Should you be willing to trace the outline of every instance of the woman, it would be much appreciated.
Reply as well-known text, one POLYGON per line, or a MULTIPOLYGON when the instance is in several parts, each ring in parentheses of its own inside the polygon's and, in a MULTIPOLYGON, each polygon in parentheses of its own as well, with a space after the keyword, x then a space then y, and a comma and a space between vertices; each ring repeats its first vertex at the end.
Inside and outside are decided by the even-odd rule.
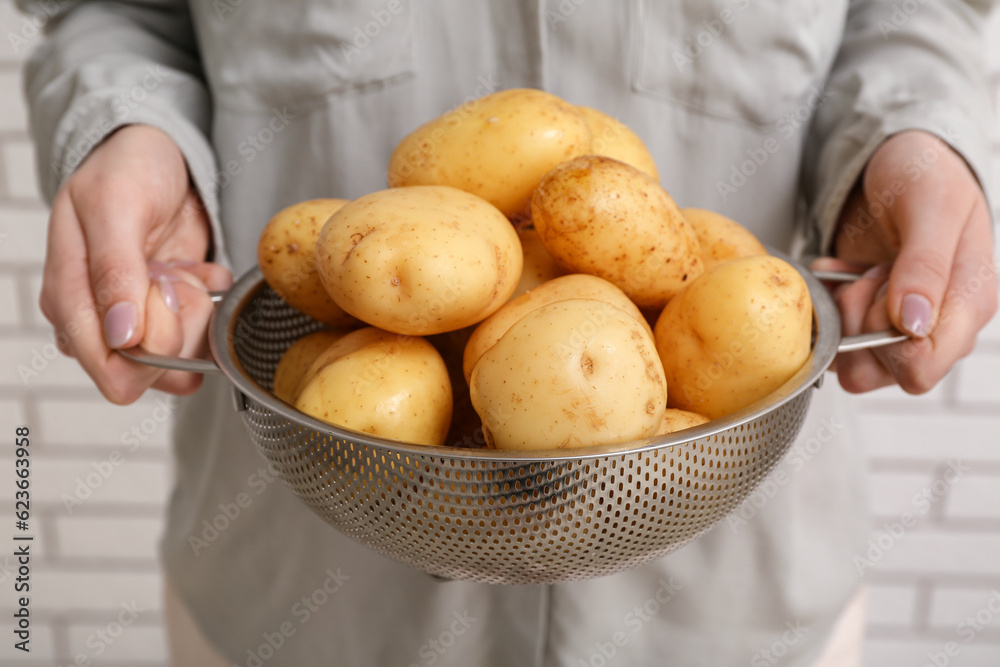
MULTIPOLYGON (((983 265, 993 266, 990 218, 984 192, 990 109, 980 64, 984 3, 905 3, 835 0, 632 0, 628 2, 440 0, 355 0, 333 3, 296 0, 262 7, 235 1, 85 2, 61 10, 28 66, 27 87, 45 194, 53 206, 41 304, 68 353, 76 357, 110 401, 128 404, 150 387, 186 396, 198 389, 200 378, 136 366, 113 351, 141 343, 152 352, 195 354, 211 307, 198 283, 219 289, 229 280, 222 264, 242 273, 253 265, 258 232, 277 209, 310 197, 354 197, 382 187, 390 150, 413 128, 459 102, 502 88, 539 87, 618 117, 640 134, 657 160, 662 182, 679 203, 730 214, 776 248, 836 254, 829 266, 873 267, 864 279, 838 293, 846 335, 896 325, 915 339, 882 351, 843 355, 837 362, 840 383, 857 393, 896 382, 910 392, 927 391, 965 354, 997 306, 995 270, 986 277, 985 288, 956 298, 983 265)), ((233 414, 226 382, 207 378, 194 398, 180 401, 176 432, 177 480, 163 546, 175 664, 308 665, 601 665, 805 665, 860 664, 859 573, 852 562, 866 540, 861 450, 831 388, 818 393, 803 434, 824 444, 752 518, 723 525, 669 557, 616 576, 569 584, 517 588, 439 581, 375 555, 322 525, 263 467, 233 414), (193 624, 211 645, 194 648, 183 637, 193 624), (220 513, 230 519, 225 530, 210 530, 220 513)))

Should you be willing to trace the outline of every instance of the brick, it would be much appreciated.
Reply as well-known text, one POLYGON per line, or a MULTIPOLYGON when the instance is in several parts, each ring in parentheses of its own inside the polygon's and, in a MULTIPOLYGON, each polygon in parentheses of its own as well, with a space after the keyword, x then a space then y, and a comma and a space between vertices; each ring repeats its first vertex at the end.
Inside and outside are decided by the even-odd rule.
MULTIPOLYGON (((32 14, 19 14, 11 0, 0 0, 0 34, 4 35, 0 46, 0 62, 15 63, 24 61, 33 49, 37 47, 42 37, 41 29, 48 17, 44 9, 32 14)), ((65 3, 54 4, 62 7, 65 3)))
MULTIPOLYGON (((41 529, 41 516, 32 502, 29 523, 29 530, 23 533, 13 529, 15 522, 14 505, 11 501, 0 514, 0 526, 5 528, 10 527, 7 531, 12 536, 16 534, 30 535, 34 537, 30 544, 30 551, 37 556, 47 556, 51 553, 45 537, 45 533, 41 529)), ((3 583, 16 569, 16 562, 12 555, 12 550, 0 550, 0 588, 3 583)), ((9 470, 8 459, 0 467, 5 479, 13 480, 15 475, 9 470)))
POLYGON ((1000 590, 987 588, 975 589, 942 587, 938 586, 933 592, 931 599, 930 625, 956 629, 961 624, 977 632, 976 627, 1000 630, 1000 590))
MULTIPOLYGON (((134 461, 124 457, 123 462, 116 466, 107 459, 59 459, 36 457, 33 461, 32 476, 33 498, 35 502, 57 504, 65 514, 75 514, 88 504, 127 503, 143 503, 163 505, 170 489, 170 471, 168 463, 156 461, 134 461), (81 505, 71 504, 71 513, 63 497, 79 498, 87 495, 87 489, 91 494, 81 500, 81 505), (107 472, 110 466, 109 476, 105 480, 97 469, 102 468, 107 472)), ((13 501, 14 489, 13 484, 1 484, 0 489, 0 500, 7 502, 13 501)))
POLYGON ((989 354, 975 353, 973 356, 960 362, 958 374, 959 379, 957 397, 959 402, 965 404, 995 404, 1000 413, 1000 382, 996 382, 1000 374, 1000 354, 989 354))
MULTIPOLYGON (((0 643, 0 664, 12 667, 20 665, 45 665, 49 667, 55 663, 56 657, 56 643, 53 628, 47 623, 40 622, 35 618, 31 623, 30 652, 27 654, 14 648, 7 620, 9 618, 5 613, 4 634, 4 641, 0 643)), ((12 601, 14 593, 8 593, 12 601)))
MULTIPOLYGON (((37 567, 33 571, 33 608, 39 611, 65 613, 91 611, 119 613, 123 604, 135 603, 144 612, 162 611, 162 591, 161 574, 153 569, 147 572, 98 571, 37 567)), ((8 597, 3 602, 3 609, 8 609, 8 597)), ((3 611, 3 616, 7 618, 7 612, 3 611)))
POLYGON ((16 326, 20 324, 20 311, 16 281, 14 277, 10 275, 0 275, 0 326, 16 326))
POLYGON ((1000 475, 979 475, 969 474, 956 481, 946 502, 946 517, 955 518, 1000 519, 1000 475))
POLYGON ((875 413, 891 407, 896 408, 901 406, 917 412, 925 410, 930 406, 944 406, 946 398, 946 387, 948 380, 947 376, 927 393, 918 395, 908 394, 897 385, 886 387, 867 393, 862 396, 852 396, 851 399, 861 413, 875 413))
POLYGON ((980 643, 965 644, 957 635, 953 638, 937 640, 927 639, 888 639, 868 638, 865 642, 865 653, 864 664, 868 667, 921 667, 934 664, 929 656, 935 656, 944 665, 951 667, 994 667, 1000 663, 1000 645, 980 643), (955 650, 959 651, 957 657, 940 656, 949 642, 955 642, 955 650))
POLYGON ((928 462, 943 462, 951 458, 956 458, 966 461, 981 461, 1000 462, 1000 448, 992 434, 1000 433, 1000 416, 972 415, 950 415, 944 418, 940 415, 895 415, 869 414, 864 417, 861 432, 872 458, 889 458, 928 462))
POLYGON ((914 618, 914 611, 916 600, 916 589, 911 586, 871 585, 868 587, 867 616, 867 623, 879 625, 906 626, 912 625, 914 618))
POLYGON ((40 192, 37 185, 36 165, 34 151, 31 144, 26 141, 9 141, 4 143, 0 149, 0 158, 4 161, 6 177, 6 195, 11 198, 21 199, 40 200, 40 192))
POLYGON ((26 424, 26 421, 23 404, 19 401, 9 400, 0 400, 0 424, 6 429, 26 424))
POLYGON ((118 614, 109 616, 108 624, 71 625, 68 632, 70 657, 82 664, 87 664, 77 656, 83 656, 94 661, 93 665, 132 665, 137 663, 146 664, 151 661, 159 661, 166 662, 168 657, 165 632, 162 627, 145 624, 139 625, 143 617, 141 612, 132 626, 119 628, 118 614), (98 634, 98 630, 103 630, 103 634, 98 634), (97 651, 101 651, 99 659, 97 651))
POLYGON ((5 360, 0 366, 0 387, 5 386, 19 391, 57 387, 91 388, 98 395, 92 382, 76 361, 65 356, 58 352, 50 336, 19 336, 15 337, 0 339, 0 359, 5 360))
POLYGON ((28 310, 28 318, 26 324, 48 330, 52 326, 43 315, 39 306, 39 298, 41 293, 42 281, 42 272, 40 268, 22 277, 21 280, 27 283, 26 288, 22 285, 22 295, 27 295, 28 310))
MULTIPOLYGON (((0 131, 24 131, 27 127, 27 114, 22 89, 20 72, 14 68, 13 70, 0 70, 0 116, 0 131)), ((1 44, 0 48, 9 48, 9 43, 1 44)))
MULTIPOLYGON (((995 343, 1000 343, 1000 316, 995 315, 986 326, 979 332, 978 343, 986 342, 995 343)), ((998 165, 998 170, 1000 170, 1000 165, 998 165)), ((997 171, 998 175, 1000 175, 1000 171, 997 171)))
POLYGON ((48 214, 45 209, 30 209, 6 207, 0 206, 0 264, 43 264, 45 255, 48 214))
POLYGON ((119 449, 125 455, 139 451, 143 452, 151 450, 164 451, 170 442, 171 420, 173 404, 165 395, 157 393, 129 406, 115 406, 99 397, 92 400, 40 400, 37 407, 39 418, 39 437, 46 443, 65 445, 106 445, 119 449))
POLYGON ((4 36, 3 40, 0 44, 0 62, 17 62, 16 55, 9 39, 6 37, 9 32, 14 32, 14 34, 20 36, 22 17, 18 12, 12 0, 0 0, 0 35, 4 36))
MULTIPOLYGON (((874 570, 899 573, 923 573, 933 576, 940 573, 972 576, 979 575, 993 577, 1000 576, 1000 535, 951 532, 940 532, 923 530, 918 527, 906 531, 900 539, 894 541, 880 557, 873 552, 874 570)), ((880 523, 873 532, 872 539, 876 541, 881 536, 887 535, 880 523)), ((869 558, 868 553, 857 554, 863 558, 869 558)))
POLYGON ((907 473, 885 472, 878 471, 870 473, 869 480, 870 505, 872 514, 881 517, 897 517, 906 512, 916 513, 918 509, 913 500, 916 495, 931 487, 936 478, 933 473, 907 473))
POLYGON ((56 521, 56 532, 60 553, 64 557, 97 558, 110 560, 119 559, 147 559, 154 562, 157 557, 157 547, 163 524, 161 518, 59 517, 56 521))
MULTIPOLYGON (((994 39, 988 40, 987 52, 988 54, 987 66, 989 71, 995 74, 1000 68, 1000 47, 994 39)), ((995 35, 1000 34, 1000 16, 992 12, 986 25, 985 29, 989 35, 995 35)))

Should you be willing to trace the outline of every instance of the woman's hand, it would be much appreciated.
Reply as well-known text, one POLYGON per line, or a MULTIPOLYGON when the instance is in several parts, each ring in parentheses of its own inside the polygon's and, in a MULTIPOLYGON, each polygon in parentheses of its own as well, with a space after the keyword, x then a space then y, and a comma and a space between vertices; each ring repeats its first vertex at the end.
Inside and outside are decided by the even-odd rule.
POLYGON ((971 353, 978 333, 997 310, 997 272, 990 216, 982 189, 963 159, 941 140, 923 131, 908 131, 890 137, 874 153, 859 184, 844 207, 835 241, 835 259, 818 260, 816 269, 869 269, 865 278, 834 292, 842 316, 844 336, 894 327, 911 335, 911 340, 882 348, 838 355, 835 366, 842 386, 848 391, 858 393, 897 383, 908 393, 924 393, 936 385, 959 359, 971 353))
POLYGON ((179 149, 166 134, 150 126, 132 125, 121 128, 96 148, 58 191, 51 213, 40 303, 42 311, 55 328, 57 344, 64 353, 76 358, 108 400, 120 404, 132 403, 149 387, 181 395, 195 391, 201 383, 201 375, 155 369, 129 361, 113 350, 140 345, 151 353, 192 357, 201 351, 212 304, 206 291, 226 288, 232 280, 227 269, 205 262, 211 239, 208 218, 191 188, 187 168, 179 149))

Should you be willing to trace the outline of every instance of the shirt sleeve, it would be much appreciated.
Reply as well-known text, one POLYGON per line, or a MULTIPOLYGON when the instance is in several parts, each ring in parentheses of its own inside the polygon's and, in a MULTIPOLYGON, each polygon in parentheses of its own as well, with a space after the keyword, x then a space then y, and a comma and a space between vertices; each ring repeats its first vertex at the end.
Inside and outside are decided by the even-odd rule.
POLYGON ((30 112, 31 129, 38 158, 39 182, 44 198, 51 204, 61 184, 102 140, 121 126, 140 123, 156 127, 172 138, 185 157, 194 188, 204 203, 212 225, 215 261, 225 257, 215 180, 216 160, 210 140, 211 102, 203 73, 188 6, 183 0, 100 1, 60 4, 54 12, 52 0, 17 0, 20 10, 38 16, 48 16, 44 38, 25 63, 25 91, 30 112))
MULTIPOLYGON (((992 112, 987 74, 985 33, 988 14, 995 3, 991 0, 851 0, 840 50, 826 84, 826 99, 817 110, 807 142, 803 167, 803 188, 807 203, 806 250, 815 254, 829 251, 842 206, 873 152, 890 135, 914 128, 937 135, 964 157, 988 195, 992 112)), ((907 174, 918 179, 919 170, 933 162, 934 156, 917 156, 907 174)))

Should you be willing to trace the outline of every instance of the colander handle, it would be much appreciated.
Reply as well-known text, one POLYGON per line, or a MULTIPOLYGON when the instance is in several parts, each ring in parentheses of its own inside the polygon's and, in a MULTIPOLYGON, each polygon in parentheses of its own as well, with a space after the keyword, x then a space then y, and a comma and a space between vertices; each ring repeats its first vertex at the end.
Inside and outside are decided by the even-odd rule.
MULTIPOLYGON (((880 347, 904 341, 910 337, 893 328, 887 330, 843 337, 840 342, 837 351, 841 353, 880 347)), ((854 282, 860 278, 861 274, 839 271, 832 271, 812 270, 813 275, 821 281, 830 282, 854 282)))
MULTIPOLYGON (((118 350, 119 354, 131 360, 148 366, 171 370, 183 371, 203 374, 214 373, 222 373, 215 361, 209 360, 171 357, 149 353, 136 345, 135 347, 118 350)), ((214 291, 209 293, 212 303, 218 303, 222 301, 226 292, 214 291)))

